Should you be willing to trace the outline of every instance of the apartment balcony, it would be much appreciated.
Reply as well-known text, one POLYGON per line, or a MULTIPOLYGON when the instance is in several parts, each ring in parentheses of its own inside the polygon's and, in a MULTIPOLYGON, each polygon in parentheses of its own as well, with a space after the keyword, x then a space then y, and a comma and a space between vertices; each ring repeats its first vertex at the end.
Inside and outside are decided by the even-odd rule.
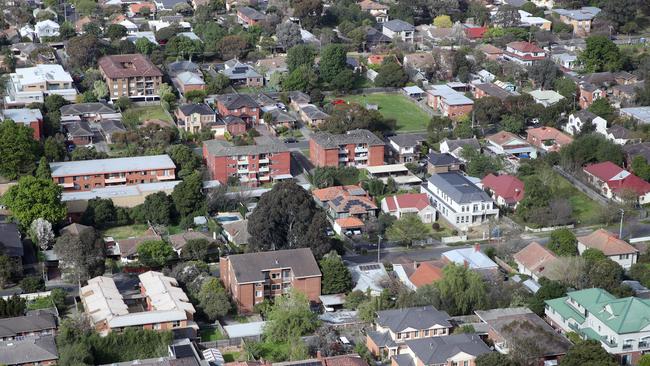
POLYGON ((118 183, 126 183, 127 181, 126 177, 110 177, 105 179, 105 183, 107 184, 118 183))
POLYGON ((368 152, 368 148, 366 147, 355 147, 355 153, 364 152, 368 152))
POLYGON ((237 174, 248 174, 249 172, 249 170, 247 169, 238 169, 237 172, 237 174))
POLYGON ((267 158, 262 158, 264 159, 259 159, 258 162, 260 164, 267 164, 271 161, 267 158))
POLYGON ((346 162, 348 161, 348 157, 347 155, 345 156, 340 156, 338 160, 340 162, 346 162))
POLYGON ((638 344, 638 348, 641 350, 650 348, 650 342, 640 341, 638 344))
POLYGON ((242 159, 244 160, 239 160, 237 161, 237 165, 248 165, 249 161, 248 163, 248 159, 242 159))
POLYGON ((267 166, 263 166, 259 167, 258 171, 261 172, 269 172, 270 170, 271 169, 267 166))
POLYGON ((171 180, 175 180, 175 176, 173 175, 159 175, 161 176, 156 176, 157 180, 162 181, 171 180))
POLYGON ((61 183, 58 185, 64 188, 74 188, 74 183, 70 182, 72 183, 61 183))
POLYGON ((261 181, 270 181, 271 179, 271 177, 267 175, 263 176, 258 176, 258 180, 261 181))
POLYGON ((366 160, 368 159, 368 155, 361 155, 359 156, 355 156, 355 161, 359 161, 366 160))
POLYGON ((343 155, 343 154, 347 155, 348 154, 348 150, 346 149, 339 149, 338 152, 339 155, 343 155))

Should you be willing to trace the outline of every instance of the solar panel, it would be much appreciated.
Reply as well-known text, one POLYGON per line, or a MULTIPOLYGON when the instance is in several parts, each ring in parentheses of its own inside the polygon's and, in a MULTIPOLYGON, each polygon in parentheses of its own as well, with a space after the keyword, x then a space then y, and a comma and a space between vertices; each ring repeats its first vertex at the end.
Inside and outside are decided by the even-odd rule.
POLYGON ((364 271, 377 270, 378 270, 382 267, 378 264, 371 264, 369 265, 360 265, 359 268, 360 270, 364 271))

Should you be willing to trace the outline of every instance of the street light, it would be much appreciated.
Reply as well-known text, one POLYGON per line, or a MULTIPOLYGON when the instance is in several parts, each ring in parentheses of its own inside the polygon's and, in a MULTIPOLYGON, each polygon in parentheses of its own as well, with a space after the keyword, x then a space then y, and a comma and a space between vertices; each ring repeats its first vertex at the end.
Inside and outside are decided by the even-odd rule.
POLYGON ((382 262, 380 260, 380 256, 381 240, 383 239, 382 235, 378 235, 378 243, 377 258, 377 262, 378 264, 382 262))
POLYGON ((620 209, 621 215, 620 225, 619 230, 619 239, 622 239, 623 224, 624 214, 624 209, 620 209))

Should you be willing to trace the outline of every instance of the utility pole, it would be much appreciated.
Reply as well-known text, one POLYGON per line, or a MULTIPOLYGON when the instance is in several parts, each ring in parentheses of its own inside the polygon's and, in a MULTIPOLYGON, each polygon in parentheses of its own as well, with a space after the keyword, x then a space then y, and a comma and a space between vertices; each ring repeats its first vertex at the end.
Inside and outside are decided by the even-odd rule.
POLYGON ((624 214, 624 209, 620 209, 621 215, 620 225, 619 230, 619 239, 623 240, 622 239, 623 224, 624 214))
POLYGON ((383 239, 382 235, 378 235, 378 243, 377 258, 377 262, 378 264, 382 262, 380 260, 380 256, 381 240, 383 239))

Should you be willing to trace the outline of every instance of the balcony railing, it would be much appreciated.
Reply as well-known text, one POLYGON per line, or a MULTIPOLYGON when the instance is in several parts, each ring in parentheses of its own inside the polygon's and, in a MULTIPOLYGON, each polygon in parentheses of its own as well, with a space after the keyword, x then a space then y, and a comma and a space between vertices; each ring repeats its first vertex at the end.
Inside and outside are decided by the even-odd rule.
POLYGON ((104 180, 107 183, 126 183, 126 177, 110 177, 104 180))

